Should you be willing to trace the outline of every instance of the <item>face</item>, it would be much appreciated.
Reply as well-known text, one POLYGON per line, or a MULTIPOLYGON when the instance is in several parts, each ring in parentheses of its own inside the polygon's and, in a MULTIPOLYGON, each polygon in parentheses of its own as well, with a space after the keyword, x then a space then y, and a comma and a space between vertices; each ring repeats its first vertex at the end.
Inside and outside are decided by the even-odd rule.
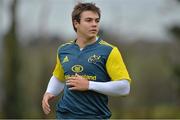
POLYGON ((75 21, 74 24, 75 28, 76 26, 77 31, 77 35, 78 35, 87 39, 93 38, 96 37, 96 36, 99 31, 99 23, 100 19, 97 13, 90 11, 85 11, 81 13, 80 21, 79 23, 75 21))

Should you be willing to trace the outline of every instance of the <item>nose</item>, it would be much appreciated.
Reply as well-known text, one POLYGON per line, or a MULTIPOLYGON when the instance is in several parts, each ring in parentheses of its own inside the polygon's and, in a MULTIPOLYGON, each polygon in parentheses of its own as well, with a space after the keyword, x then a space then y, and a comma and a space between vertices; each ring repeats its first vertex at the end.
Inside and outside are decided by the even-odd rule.
POLYGON ((97 27, 98 23, 95 19, 94 21, 93 19, 92 26, 97 27))

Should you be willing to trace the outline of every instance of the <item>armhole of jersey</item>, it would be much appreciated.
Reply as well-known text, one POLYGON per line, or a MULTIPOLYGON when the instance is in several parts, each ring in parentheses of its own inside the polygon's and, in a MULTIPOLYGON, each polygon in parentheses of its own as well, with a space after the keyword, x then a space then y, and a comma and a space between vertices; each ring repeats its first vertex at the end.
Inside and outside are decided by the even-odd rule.
MULTIPOLYGON (((66 81, 65 80, 63 67, 62 67, 59 56, 58 57, 58 52, 57 50, 56 64, 55 68, 53 72, 53 76, 57 77, 56 78, 62 82, 66 81)), ((59 50, 59 49, 58 48, 58 50, 59 50)))
POLYGON ((113 48, 108 57, 106 64, 106 68, 109 75, 112 81, 117 80, 129 80, 127 81, 131 82, 131 80, 129 76, 128 72, 124 63, 120 52, 117 47, 113 47, 113 48))

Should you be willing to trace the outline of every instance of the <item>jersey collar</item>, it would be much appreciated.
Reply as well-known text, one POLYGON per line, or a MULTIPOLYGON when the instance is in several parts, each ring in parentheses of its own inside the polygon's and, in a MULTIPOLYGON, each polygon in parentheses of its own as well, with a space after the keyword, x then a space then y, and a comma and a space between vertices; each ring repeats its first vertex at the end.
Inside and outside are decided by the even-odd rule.
MULTIPOLYGON (((98 43, 100 43, 98 42, 102 39, 98 36, 96 36, 96 41, 93 43, 86 46, 85 48, 88 47, 92 46, 98 43)), ((77 39, 76 39, 73 41, 74 45, 77 45, 76 42, 77 39)), ((84 48, 83 47, 83 49, 84 49, 84 48)))

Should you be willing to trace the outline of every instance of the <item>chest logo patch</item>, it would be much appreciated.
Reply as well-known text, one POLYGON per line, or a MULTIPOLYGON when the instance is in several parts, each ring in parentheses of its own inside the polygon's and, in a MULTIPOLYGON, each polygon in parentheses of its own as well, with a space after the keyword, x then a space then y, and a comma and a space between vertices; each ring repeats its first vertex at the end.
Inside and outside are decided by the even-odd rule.
POLYGON ((63 63, 70 61, 69 60, 69 58, 66 56, 63 60, 62 64, 63 63))
POLYGON ((74 65, 71 69, 73 72, 78 73, 83 71, 83 66, 79 65, 74 65))
POLYGON ((100 61, 100 57, 102 57, 97 55, 93 54, 95 55, 89 57, 88 60, 89 63, 97 63, 95 62, 100 61))

